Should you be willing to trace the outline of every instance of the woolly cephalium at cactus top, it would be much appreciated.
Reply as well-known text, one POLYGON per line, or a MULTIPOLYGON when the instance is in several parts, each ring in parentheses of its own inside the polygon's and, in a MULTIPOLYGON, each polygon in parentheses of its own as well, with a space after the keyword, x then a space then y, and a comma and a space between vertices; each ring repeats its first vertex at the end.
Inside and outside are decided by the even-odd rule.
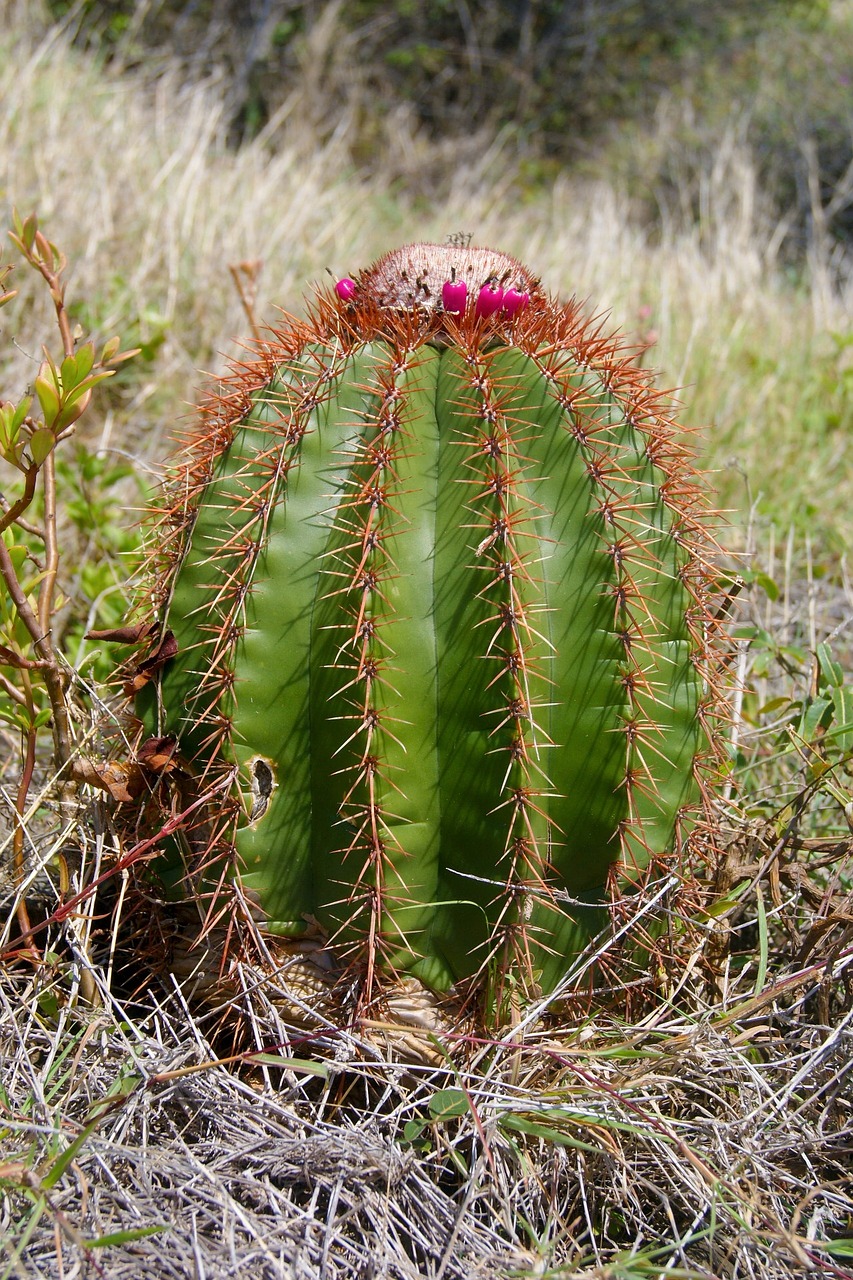
POLYGON ((680 853, 699 794, 696 763, 708 746, 708 542, 693 465, 662 398, 624 345, 547 295, 526 267, 501 253, 454 245, 410 245, 319 295, 308 321, 272 333, 206 404, 167 487, 156 527, 154 614, 161 629, 137 706, 147 732, 170 744, 186 795, 205 798, 186 823, 183 853, 164 856, 163 877, 184 893, 209 894, 216 911, 234 885, 275 935, 318 933, 363 977, 368 994, 381 975, 409 971, 437 992, 471 979, 491 986, 510 977, 527 992, 553 990, 588 939, 608 923, 608 903, 680 853))

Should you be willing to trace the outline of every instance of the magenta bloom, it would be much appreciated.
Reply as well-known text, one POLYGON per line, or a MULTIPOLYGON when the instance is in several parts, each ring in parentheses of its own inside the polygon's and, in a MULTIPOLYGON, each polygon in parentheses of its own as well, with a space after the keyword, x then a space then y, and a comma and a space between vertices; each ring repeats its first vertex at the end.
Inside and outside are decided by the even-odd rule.
POLYGON ((463 281, 452 280, 445 282, 442 288, 442 300, 445 311, 452 314, 460 316, 464 314, 467 300, 467 284, 463 281))
POLYGON ((351 278, 342 278, 335 283, 335 290, 339 298, 346 302, 352 299, 356 291, 356 284, 351 278))
POLYGON ((501 287, 487 283, 480 288, 475 307, 475 316, 484 318, 490 316, 500 308, 504 298, 504 292, 501 287))
POLYGON ((505 315, 510 319, 520 311, 526 307, 530 300, 530 296, 528 292, 520 292, 514 289, 507 289, 503 296, 502 309, 505 315))

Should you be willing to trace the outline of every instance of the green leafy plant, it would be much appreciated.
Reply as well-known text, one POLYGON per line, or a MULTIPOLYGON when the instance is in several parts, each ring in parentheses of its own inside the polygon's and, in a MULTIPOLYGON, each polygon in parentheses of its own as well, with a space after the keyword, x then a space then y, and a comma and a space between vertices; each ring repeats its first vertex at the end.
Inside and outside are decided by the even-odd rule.
MULTIPOLYGON (((60 587, 61 519, 57 501, 59 466, 56 451, 69 440, 90 405, 94 388, 110 376, 133 352, 120 352, 118 337, 105 342, 99 355, 93 342, 78 344, 66 306, 63 273, 67 264, 62 252, 40 231, 34 214, 22 221, 16 214, 10 238, 25 264, 40 275, 52 300, 61 346, 61 356, 46 347, 31 393, 0 402, 0 464, 3 470, 3 487, 0 496, 0 576, 4 589, 0 595, 0 718, 21 734, 23 763, 15 798, 13 860, 20 877, 24 850, 24 820, 35 769, 40 732, 49 728, 52 734, 53 762, 57 774, 66 786, 72 779, 73 744, 67 690, 70 669, 57 643, 56 622, 65 602, 60 587)), ((0 306, 9 305, 17 293, 7 287, 13 267, 7 265, 0 274, 0 306)), ((26 937, 30 930, 24 902, 18 906, 19 922, 26 937)))

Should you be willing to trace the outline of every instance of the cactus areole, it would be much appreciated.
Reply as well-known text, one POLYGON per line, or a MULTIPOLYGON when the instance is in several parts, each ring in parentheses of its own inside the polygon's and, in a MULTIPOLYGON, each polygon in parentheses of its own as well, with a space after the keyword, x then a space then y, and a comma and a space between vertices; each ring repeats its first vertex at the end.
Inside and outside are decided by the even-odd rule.
POLYGON ((164 855, 164 879, 194 892, 249 900, 270 933, 293 937, 317 930, 374 984, 385 974, 411 973, 438 993, 471 978, 486 985, 507 974, 526 992, 554 990, 586 942, 609 921, 607 903, 679 851, 697 795, 696 761, 705 748, 706 538, 693 468, 662 398, 624 345, 546 295, 535 277, 513 258, 482 248, 420 244, 401 249, 319 295, 308 320, 273 333, 211 396, 189 437, 160 512, 157 617, 175 653, 137 697, 146 731, 176 737, 181 767, 204 802, 187 821, 183 855, 164 855))

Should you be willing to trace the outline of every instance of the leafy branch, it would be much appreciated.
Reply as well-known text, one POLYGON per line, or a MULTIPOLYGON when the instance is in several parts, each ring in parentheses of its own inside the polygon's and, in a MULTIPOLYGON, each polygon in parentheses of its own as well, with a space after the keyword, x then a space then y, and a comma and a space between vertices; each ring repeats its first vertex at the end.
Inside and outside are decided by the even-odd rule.
MULTIPOLYGON (((36 764, 39 731, 49 724, 52 729, 54 769, 66 788, 71 784, 73 747, 67 691, 67 670, 55 645, 54 622, 58 606, 61 551, 58 530, 56 448, 70 437, 91 403, 93 390, 136 352, 119 350, 119 338, 110 338, 97 356, 93 341, 77 346, 67 307, 63 274, 68 263, 63 253, 40 231, 34 214, 22 220, 15 212, 9 237, 26 264, 41 276, 52 299, 62 350, 60 358, 46 348, 31 394, 0 403, 0 459, 17 474, 8 498, 0 497, 0 574, 6 594, 0 605, 0 693, 6 697, 14 723, 22 735, 22 770, 16 793, 12 859, 18 882, 23 878, 25 817, 36 764), (31 547, 37 541, 39 554, 31 547)), ((0 307, 9 304, 18 294, 7 286, 13 267, 0 269, 0 307)), ((24 937, 30 933, 25 904, 18 905, 18 919, 24 937)))

